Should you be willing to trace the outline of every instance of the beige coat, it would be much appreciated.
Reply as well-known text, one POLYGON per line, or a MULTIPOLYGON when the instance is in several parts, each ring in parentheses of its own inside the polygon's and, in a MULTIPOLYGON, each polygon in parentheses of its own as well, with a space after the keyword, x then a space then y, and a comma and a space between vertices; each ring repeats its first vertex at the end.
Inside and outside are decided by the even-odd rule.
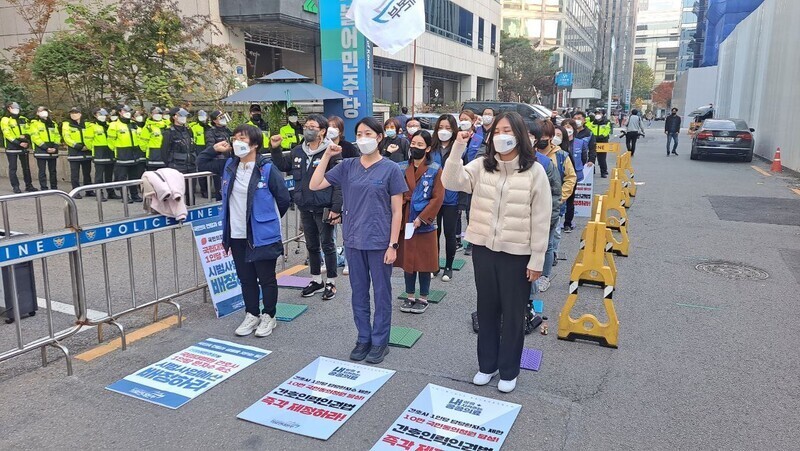
POLYGON ((470 218, 465 237, 470 243, 486 247, 497 252, 530 256, 527 269, 537 271, 542 270, 548 242, 552 207, 552 200, 548 178, 542 166, 537 163, 524 172, 518 172, 519 165, 518 158, 505 162, 498 160, 498 170, 488 173, 483 166, 484 157, 477 158, 465 166, 461 160, 466 144, 456 142, 443 171, 442 180, 446 189, 472 194, 470 218))

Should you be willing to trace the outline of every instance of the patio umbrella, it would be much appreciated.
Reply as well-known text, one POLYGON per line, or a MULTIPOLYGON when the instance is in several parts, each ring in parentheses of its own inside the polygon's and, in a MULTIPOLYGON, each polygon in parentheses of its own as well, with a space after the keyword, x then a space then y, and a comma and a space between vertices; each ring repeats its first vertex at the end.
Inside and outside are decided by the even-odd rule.
POLYGON ((286 69, 281 69, 268 75, 256 79, 256 83, 222 100, 227 103, 252 102, 299 101, 309 101, 333 99, 340 99, 346 96, 322 86, 311 82, 309 78, 286 69))

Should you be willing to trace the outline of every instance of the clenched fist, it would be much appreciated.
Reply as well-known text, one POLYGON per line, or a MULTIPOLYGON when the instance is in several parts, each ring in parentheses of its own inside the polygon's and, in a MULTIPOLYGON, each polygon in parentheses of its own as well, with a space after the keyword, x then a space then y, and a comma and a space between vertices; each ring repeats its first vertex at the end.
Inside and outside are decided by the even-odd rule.
POLYGON ((273 149, 280 146, 283 139, 280 135, 274 135, 270 137, 270 145, 273 149))

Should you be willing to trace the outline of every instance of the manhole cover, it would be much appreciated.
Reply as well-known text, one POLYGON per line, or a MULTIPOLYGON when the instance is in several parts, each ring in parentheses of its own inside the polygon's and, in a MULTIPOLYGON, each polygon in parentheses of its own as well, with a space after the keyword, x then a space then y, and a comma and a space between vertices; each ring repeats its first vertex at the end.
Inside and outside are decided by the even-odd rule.
POLYGON ((720 261, 703 262, 695 266, 697 270, 708 273, 725 277, 734 280, 763 280, 768 278, 769 274, 765 271, 757 268, 744 265, 739 263, 720 261))

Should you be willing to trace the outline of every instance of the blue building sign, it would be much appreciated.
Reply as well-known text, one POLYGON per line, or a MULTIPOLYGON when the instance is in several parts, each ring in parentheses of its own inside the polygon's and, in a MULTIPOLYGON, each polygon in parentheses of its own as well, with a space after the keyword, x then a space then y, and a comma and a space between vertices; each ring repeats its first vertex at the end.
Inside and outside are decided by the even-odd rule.
POLYGON ((573 84, 573 73, 569 72, 560 72, 556 76, 555 81, 556 87, 571 87, 573 84))

